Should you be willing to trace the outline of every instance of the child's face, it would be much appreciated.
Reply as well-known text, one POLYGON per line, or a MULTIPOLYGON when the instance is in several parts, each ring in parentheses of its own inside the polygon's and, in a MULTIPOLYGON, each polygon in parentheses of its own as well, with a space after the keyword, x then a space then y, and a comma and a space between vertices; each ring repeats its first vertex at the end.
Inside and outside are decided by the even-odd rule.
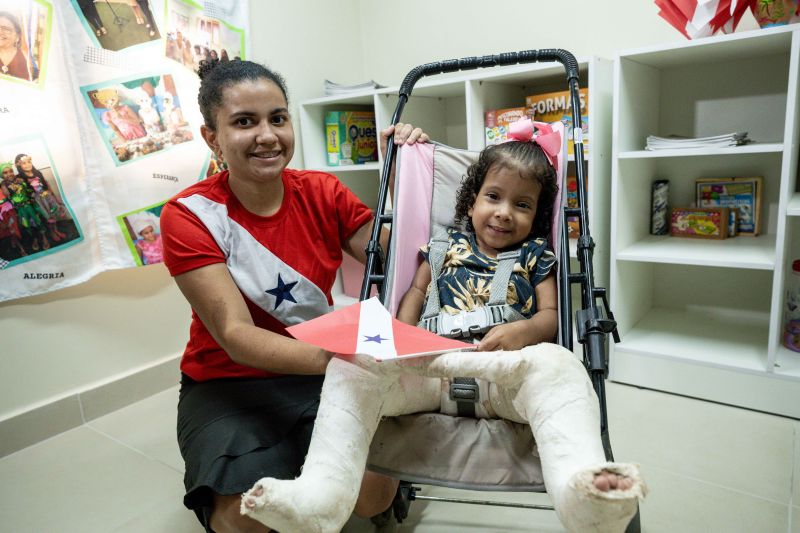
POLYGON ((33 167, 31 158, 28 155, 19 159, 17 163, 18 167, 24 172, 30 172, 33 167))
POLYGON ((143 239, 147 240, 148 241, 154 241, 156 237, 156 235, 153 227, 151 226, 147 226, 147 227, 143 229, 140 233, 143 239))
POLYGON ((14 171, 13 170, 9 165, 2 170, 2 177, 3 181, 8 182, 9 182, 13 179, 14 175, 14 171))
POLYGON ((471 218, 480 251, 493 258, 498 252, 523 242, 530 234, 537 208, 537 204, 541 189, 540 183, 521 177, 517 169, 494 165, 488 171, 485 179, 468 213, 471 218))

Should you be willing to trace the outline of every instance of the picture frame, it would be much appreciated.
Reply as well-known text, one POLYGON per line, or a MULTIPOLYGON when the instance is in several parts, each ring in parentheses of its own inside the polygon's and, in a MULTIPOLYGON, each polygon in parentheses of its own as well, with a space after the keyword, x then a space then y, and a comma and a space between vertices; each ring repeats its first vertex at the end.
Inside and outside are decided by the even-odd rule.
POLYGON ((674 237, 681 237, 711 239, 724 239, 728 237, 728 231, 730 216, 730 209, 726 207, 711 207, 707 208, 691 207, 678 207, 671 209, 670 218, 670 234, 674 237))
POLYGON ((758 236, 761 232, 761 211, 763 184, 763 177, 736 177, 732 178, 703 178, 696 180, 696 204, 698 208, 727 207, 736 210, 736 234, 743 236, 758 236))

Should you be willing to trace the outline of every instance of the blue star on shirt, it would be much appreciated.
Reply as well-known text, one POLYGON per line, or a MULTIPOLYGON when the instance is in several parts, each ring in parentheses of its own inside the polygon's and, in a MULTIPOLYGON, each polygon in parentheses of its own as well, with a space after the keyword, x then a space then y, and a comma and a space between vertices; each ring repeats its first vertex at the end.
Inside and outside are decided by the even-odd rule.
POLYGON ((372 336, 364 335, 365 337, 364 342, 375 342, 381 345, 381 341, 386 340, 390 340, 387 338, 382 338, 380 334, 379 334, 372 336))
POLYGON ((276 297, 275 309, 277 309, 284 300, 288 300, 297 304, 297 302, 291 293, 291 291, 297 283, 297 281, 289 283, 285 283, 279 273, 278 276, 277 287, 264 291, 276 297))

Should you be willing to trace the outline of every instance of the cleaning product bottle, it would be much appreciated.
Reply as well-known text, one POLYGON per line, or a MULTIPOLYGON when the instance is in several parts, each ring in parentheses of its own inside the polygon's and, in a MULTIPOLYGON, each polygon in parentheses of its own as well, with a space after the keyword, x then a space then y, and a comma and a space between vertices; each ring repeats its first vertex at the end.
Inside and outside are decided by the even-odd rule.
POLYGON ((800 353, 800 258, 792 262, 792 270, 787 283, 786 295, 784 309, 784 327, 783 344, 789 349, 800 353))

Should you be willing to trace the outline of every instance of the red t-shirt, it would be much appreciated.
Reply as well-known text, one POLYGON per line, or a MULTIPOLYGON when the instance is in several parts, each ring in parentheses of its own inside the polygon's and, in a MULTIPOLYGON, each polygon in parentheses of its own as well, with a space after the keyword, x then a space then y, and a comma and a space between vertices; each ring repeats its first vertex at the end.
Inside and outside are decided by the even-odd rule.
MULTIPOLYGON (((166 203, 159 219, 164 247, 164 262, 172 276, 215 263, 226 263, 246 303, 256 326, 287 336, 286 327, 328 312, 332 303, 330 292, 342 259, 342 245, 358 229, 372 219, 371 211, 334 176, 323 172, 286 169, 283 174, 284 197, 278 212, 266 218, 248 212, 233 194, 228 183, 228 171, 219 173, 184 190, 166 203)), ((189 339, 181 363, 181 371, 196 381, 230 377, 267 377, 275 374, 234 363, 218 344, 193 310, 189 339)))

